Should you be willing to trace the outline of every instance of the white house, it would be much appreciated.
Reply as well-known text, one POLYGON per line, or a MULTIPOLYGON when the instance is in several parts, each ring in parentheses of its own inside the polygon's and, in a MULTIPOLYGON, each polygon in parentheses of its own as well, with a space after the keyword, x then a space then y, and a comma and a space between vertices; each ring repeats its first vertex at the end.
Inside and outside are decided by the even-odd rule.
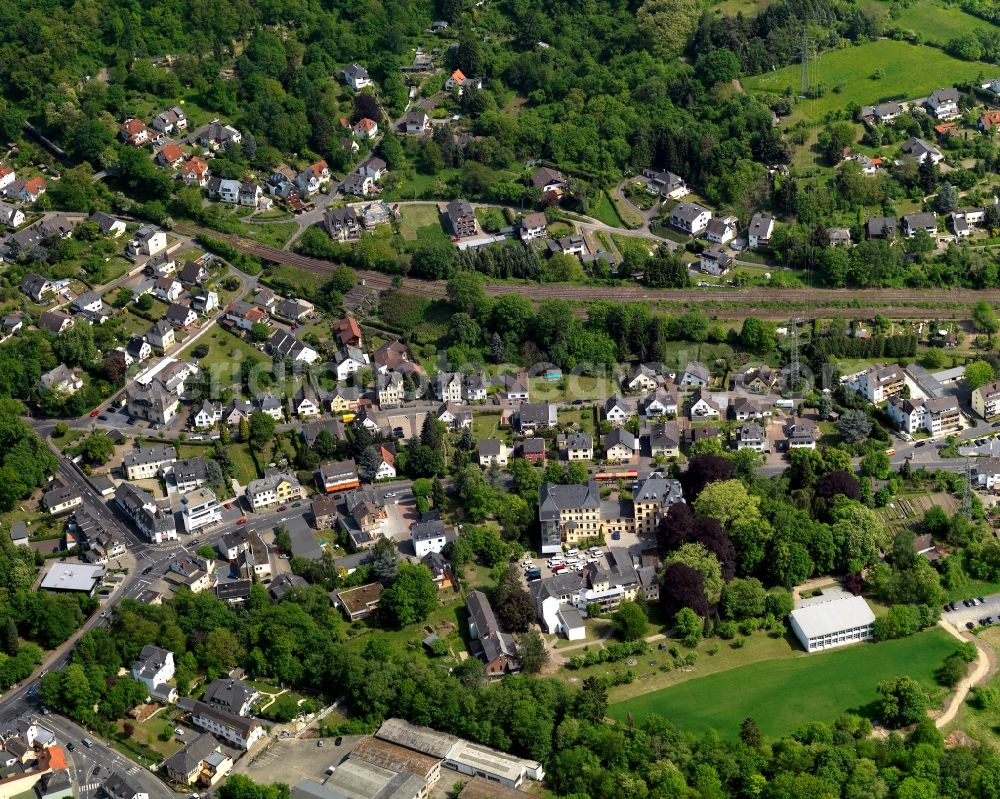
POLYGON ((718 218, 712 219, 708 225, 706 231, 706 238, 714 244, 723 245, 727 243, 735 237, 738 231, 739 222, 737 217, 733 216, 725 216, 718 218))
POLYGON ((492 438, 479 441, 479 462, 480 466, 487 467, 495 465, 498 466, 506 466, 508 462, 509 451, 505 443, 501 440, 492 438))
POLYGON ((751 220, 748 232, 748 243, 750 248, 755 249, 769 246, 771 237, 774 229, 774 218, 761 214, 755 214, 751 220))
POLYGON ((0 223, 11 228, 16 228, 23 224, 25 220, 25 216, 22 210, 15 206, 4 203, 0 203, 0 223))
POLYGON ((681 202, 671 210, 669 219, 672 226, 692 235, 700 235, 707 227, 712 218, 711 211, 695 203, 681 202))
POLYGON ((168 303, 172 303, 179 299, 183 291, 183 287, 181 283, 166 277, 156 279, 152 292, 154 297, 168 303))
POLYGON ((222 418, 222 406, 220 402, 213 403, 205 399, 202 405, 193 418, 195 428, 210 428, 222 418))
POLYGON ((958 89, 954 87, 950 87, 936 90, 928 96, 925 104, 930 112, 939 120, 948 120, 956 118, 959 114, 959 109, 958 105, 959 95, 958 89))
POLYGON ((146 645, 142 649, 137 660, 132 663, 131 670, 132 678, 144 683, 152 695, 156 691, 156 687, 165 684, 174 677, 175 671, 174 657, 172 652, 154 645, 146 645))
POLYGON ((720 405, 715 402, 708 393, 699 389, 692 395, 692 399, 689 408, 689 414, 691 419, 716 419, 721 418, 722 413, 720 405))
POLYGON ((625 424, 634 414, 630 406, 620 397, 616 395, 611 397, 604 403, 604 417, 611 425, 618 426, 625 424))
POLYGON ((411 527, 411 538, 417 558, 421 558, 432 552, 440 553, 446 545, 446 537, 443 523, 439 520, 414 523, 411 527))
POLYGON ((341 74, 347 84, 351 86, 356 92, 373 84, 368 72, 365 68, 355 63, 341 70, 341 74))
POLYGON ((143 254, 152 256, 166 249, 167 245, 166 232, 152 225, 147 225, 140 228, 133 239, 129 242, 128 249, 132 255, 139 255, 143 254))

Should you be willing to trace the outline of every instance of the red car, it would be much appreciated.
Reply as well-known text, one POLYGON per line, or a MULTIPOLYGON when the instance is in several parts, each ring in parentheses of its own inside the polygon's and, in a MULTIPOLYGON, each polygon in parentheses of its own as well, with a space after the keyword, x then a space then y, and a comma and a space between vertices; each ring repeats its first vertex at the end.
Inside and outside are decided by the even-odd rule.
POLYGON ((99 412, 99 408, 95 408, 95 409, 91 411, 90 416, 93 417, 97 416, 99 412))
POLYGON ((282 512, 287 510, 288 505, 282 505, 277 508, 277 512, 282 512))
POLYGON ((244 525, 248 522, 247 521, 245 517, 244 518, 240 518, 236 523, 238 525, 244 525))
POLYGON ((231 509, 232 507, 232 503, 230 502, 228 502, 224 504, 224 507, 227 509, 231 509))

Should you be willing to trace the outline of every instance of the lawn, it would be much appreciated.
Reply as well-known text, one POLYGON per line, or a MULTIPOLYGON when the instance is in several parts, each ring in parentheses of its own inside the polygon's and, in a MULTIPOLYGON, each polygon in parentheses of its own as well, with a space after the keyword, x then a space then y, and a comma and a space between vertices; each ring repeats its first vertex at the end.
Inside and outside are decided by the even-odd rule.
POLYGON ((326 275, 288 265, 281 265, 268 270, 268 278, 287 282, 295 286, 314 291, 318 289, 330 278, 326 275))
MULTIPOLYGON (((825 84, 829 91, 817 100, 803 100, 796 106, 793 119, 804 117, 816 122, 832 111, 843 110, 851 101, 860 105, 872 104, 884 98, 914 98, 927 95, 936 88, 974 80, 981 74, 990 74, 996 68, 986 64, 958 60, 933 47, 890 40, 882 40, 824 53, 814 60, 811 71, 813 85, 825 84), (884 77, 876 80, 872 77, 878 67, 884 71, 884 77)), ((752 93, 764 92, 781 95, 788 88, 797 96, 801 87, 801 66, 797 64, 776 71, 744 79, 743 86, 752 93)))
POLYGON ((604 191, 591 204, 589 211, 590 216, 610 226, 624 228, 626 227, 610 197, 604 191))
POLYGON ((298 229, 298 224, 294 222, 274 222, 270 223, 256 224, 251 223, 245 225, 245 234, 251 239, 267 246, 281 248, 298 229))
MULTIPOLYGON (((956 6, 948 6, 937 0, 919 0, 905 8, 899 18, 895 20, 884 19, 886 26, 914 32, 920 36, 925 43, 939 46, 943 46, 953 39, 970 32, 976 28, 989 29, 989 23, 967 13, 956 6)), ((890 3, 872 2, 872 8, 887 11, 890 3)))
POLYGON ((831 652, 759 662, 691 680, 679 685, 612 705, 608 714, 622 721, 630 713, 637 721, 653 713, 661 714, 685 730, 699 734, 714 728, 725 738, 736 738, 741 720, 749 716, 754 717, 764 734, 773 738, 788 734, 805 722, 815 720, 831 723, 838 715, 848 711, 871 716, 877 695, 875 687, 878 682, 905 673, 929 687, 933 686, 933 673, 957 646, 956 640, 942 630, 936 628, 905 639, 853 646, 831 652))
POLYGON ((440 227, 441 223, 436 204, 432 203, 401 206, 400 232, 403 237, 409 240, 416 240, 418 229, 434 226, 440 227))
MULTIPOLYGON (((263 354, 246 341, 220 328, 215 328, 198 339, 196 346, 207 345, 209 350, 207 355, 199 361, 199 366, 209 369, 211 374, 215 375, 221 385, 227 386, 240 381, 240 364, 246 357, 254 357, 261 361, 269 360, 263 354)), ((188 358, 190 347, 185 349, 179 358, 188 358)))
MULTIPOLYGON (((236 478, 240 484, 244 486, 251 480, 258 478, 258 474, 248 450, 246 444, 231 443, 225 448, 236 471, 236 478)), ((214 445, 207 444, 203 445, 186 443, 178 445, 178 455, 182 458, 190 458, 198 456, 208 457, 212 453, 214 445)))
POLYGON ((604 399, 620 390, 618 383, 610 376, 602 377, 568 374, 560 381, 549 381, 542 377, 529 377, 529 388, 532 402, 564 402, 578 400, 591 401, 604 399))
MULTIPOLYGON (((495 438, 500 437, 501 433, 499 425, 499 421, 500 417, 499 413, 483 413, 475 412, 473 416, 473 424, 472 428, 474 437, 477 441, 488 438, 495 438)), ((510 438, 509 430, 503 434, 503 438, 510 438)))

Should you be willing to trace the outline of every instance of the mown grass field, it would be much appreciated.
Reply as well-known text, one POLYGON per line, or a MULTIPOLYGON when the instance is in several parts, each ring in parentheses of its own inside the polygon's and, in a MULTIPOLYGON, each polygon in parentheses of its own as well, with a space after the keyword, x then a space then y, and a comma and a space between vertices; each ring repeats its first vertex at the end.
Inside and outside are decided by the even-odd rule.
POLYGON ((415 241, 417 237, 417 231, 422 228, 436 226, 440 227, 441 223, 436 204, 431 203, 424 205, 406 205, 401 207, 400 234, 406 239, 415 241))
POLYGON ((714 728, 724 738, 735 739, 742 719, 752 715, 766 736, 776 737, 790 733, 803 723, 813 720, 831 722, 839 715, 848 711, 872 716, 877 698, 876 686, 879 681, 901 675, 909 675, 929 688, 933 687, 933 673, 957 646, 956 640, 942 630, 936 628, 905 639, 874 644, 863 644, 825 653, 760 662, 688 681, 679 685, 612 705, 608 715, 622 721, 630 712, 637 721, 655 712, 669 719, 683 729, 698 734, 714 728))
MULTIPOLYGON (((813 85, 824 84, 829 88, 824 96, 815 100, 802 100, 795 107, 792 120, 804 117, 812 121, 819 121, 829 112, 845 108, 851 101, 863 106, 890 97, 914 98, 927 95, 936 88, 976 79, 979 74, 992 74, 997 68, 984 63, 960 61, 933 47, 889 40, 882 40, 824 53, 813 62, 811 71, 813 85), (881 79, 873 79, 874 72, 881 67, 885 74, 881 79)), ((797 96, 801 88, 801 66, 797 64, 776 71, 743 79, 743 86, 751 93, 764 92, 782 95, 788 88, 797 96)))
MULTIPOLYGON (((900 17, 895 20, 884 20, 888 26, 910 30, 919 35, 924 42, 942 47, 951 40, 968 32, 977 27, 988 28, 994 27, 987 22, 964 11, 957 6, 949 6, 938 0, 919 0, 904 9, 900 17)), ((878 0, 870 3, 872 10, 887 12, 891 4, 878 0)))

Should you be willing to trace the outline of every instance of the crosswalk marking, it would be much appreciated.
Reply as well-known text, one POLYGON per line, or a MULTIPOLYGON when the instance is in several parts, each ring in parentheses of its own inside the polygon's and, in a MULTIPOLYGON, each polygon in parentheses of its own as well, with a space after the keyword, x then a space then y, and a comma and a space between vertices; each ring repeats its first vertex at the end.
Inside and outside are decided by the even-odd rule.
POLYGON ((95 791, 99 788, 101 784, 97 782, 89 783, 80 787, 80 791, 95 791))

